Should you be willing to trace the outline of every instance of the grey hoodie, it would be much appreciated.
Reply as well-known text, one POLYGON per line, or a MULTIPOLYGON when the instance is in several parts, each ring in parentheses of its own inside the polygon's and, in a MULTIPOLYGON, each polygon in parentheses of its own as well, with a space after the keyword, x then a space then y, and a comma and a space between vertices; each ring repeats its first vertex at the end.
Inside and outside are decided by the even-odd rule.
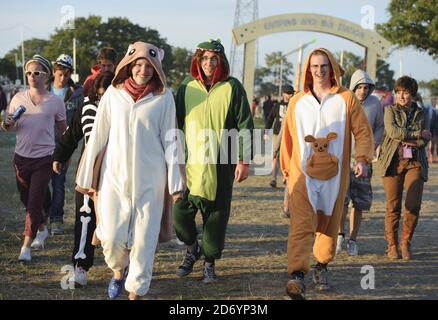
POLYGON ((369 90, 368 95, 364 101, 361 101, 361 104, 368 118, 368 120, 373 131, 375 146, 376 147, 380 145, 383 133, 384 127, 384 118, 383 109, 379 100, 376 96, 371 95, 376 85, 367 72, 357 69, 353 74, 351 78, 350 85, 350 90, 355 91, 358 85, 363 84, 369 84, 371 89, 369 90))
MULTIPOLYGON (((67 126, 70 126, 72 123, 73 116, 76 110, 83 104, 84 100, 83 90, 82 86, 74 83, 72 79, 69 79, 68 84, 67 82, 68 88, 64 98, 64 103, 66 110, 66 114, 67 126)), ((55 141, 57 144, 61 135, 55 127, 55 141)), ((51 91, 51 87, 53 83, 53 81, 48 84, 47 89, 49 91, 51 91)))

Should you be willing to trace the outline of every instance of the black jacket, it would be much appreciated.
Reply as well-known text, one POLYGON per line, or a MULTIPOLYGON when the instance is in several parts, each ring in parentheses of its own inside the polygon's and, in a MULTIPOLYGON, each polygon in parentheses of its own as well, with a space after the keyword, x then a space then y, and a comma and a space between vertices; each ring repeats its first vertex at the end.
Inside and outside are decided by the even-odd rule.
POLYGON ((275 103, 272 109, 267 118, 265 126, 265 129, 269 129, 272 128, 274 134, 278 135, 280 131, 281 127, 280 112, 280 105, 279 103, 275 103))
POLYGON ((65 162, 69 160, 77 147, 80 140, 85 136, 85 140, 81 152, 82 153, 87 142, 92 129, 97 111, 97 105, 86 102, 76 110, 73 116, 71 125, 67 129, 60 138, 56 146, 53 157, 54 161, 65 162))

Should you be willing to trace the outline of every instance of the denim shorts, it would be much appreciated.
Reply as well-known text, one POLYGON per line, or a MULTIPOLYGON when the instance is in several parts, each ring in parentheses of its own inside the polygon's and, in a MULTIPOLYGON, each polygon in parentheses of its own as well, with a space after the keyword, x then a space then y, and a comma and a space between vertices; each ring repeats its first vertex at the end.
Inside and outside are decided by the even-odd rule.
POLYGON ((345 197, 344 206, 348 206, 351 200, 353 208, 364 211, 368 211, 370 209, 372 201, 372 189, 371 185, 372 167, 371 165, 368 165, 368 176, 359 178, 355 177, 354 171, 352 168, 350 171, 350 184, 345 197))

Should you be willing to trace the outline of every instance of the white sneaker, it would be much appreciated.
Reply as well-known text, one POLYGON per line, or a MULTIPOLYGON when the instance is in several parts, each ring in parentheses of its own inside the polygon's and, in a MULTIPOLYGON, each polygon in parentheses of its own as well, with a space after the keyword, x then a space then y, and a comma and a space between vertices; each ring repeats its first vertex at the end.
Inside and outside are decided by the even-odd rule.
POLYGON ((340 234, 339 234, 337 239, 336 254, 339 254, 342 250, 344 248, 342 248, 344 241, 344 236, 340 234))
POLYGON ((70 277, 68 281, 70 283, 74 282, 82 286, 86 286, 87 284, 87 272, 82 267, 79 267, 75 268, 74 274, 70 277))
POLYGON ((357 256, 358 254, 358 249, 357 242, 354 240, 348 240, 347 245, 347 249, 348 255, 353 256, 357 256))
POLYGON ((18 260, 21 261, 30 262, 31 260, 31 249, 23 246, 22 248, 21 246, 20 256, 19 254, 18 260))
POLYGON ((31 248, 34 249, 44 249, 44 242, 48 235, 48 230, 45 226, 43 231, 38 231, 36 236, 31 245, 31 248))

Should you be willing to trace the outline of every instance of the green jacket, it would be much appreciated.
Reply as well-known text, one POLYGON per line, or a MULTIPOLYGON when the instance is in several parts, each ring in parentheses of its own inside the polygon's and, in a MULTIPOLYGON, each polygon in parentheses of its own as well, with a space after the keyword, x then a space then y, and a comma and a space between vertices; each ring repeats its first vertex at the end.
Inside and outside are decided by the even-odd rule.
POLYGON ((200 81, 189 76, 182 83, 177 92, 176 101, 178 127, 184 131, 186 147, 186 164, 187 184, 191 195, 198 196, 214 202, 222 188, 232 188, 235 166, 238 161, 250 162, 252 158, 252 133, 254 126, 246 93, 242 85, 237 79, 229 77, 227 81, 221 81, 217 83, 208 91, 200 81), (235 145, 228 143, 233 136, 239 138, 238 153, 237 155, 235 145))
POLYGON ((396 104, 391 106, 386 107, 384 115, 384 132, 377 163, 376 164, 378 175, 385 176, 388 169, 401 141, 416 140, 418 147, 418 159, 421 164, 421 174, 424 181, 427 181, 428 177, 428 166, 427 155, 425 146, 428 142, 421 138, 420 136, 421 131, 429 128, 429 120, 425 114, 423 108, 412 102, 412 108, 414 108, 414 114, 412 120, 412 124, 408 130, 407 125, 407 116, 402 107, 396 104))

